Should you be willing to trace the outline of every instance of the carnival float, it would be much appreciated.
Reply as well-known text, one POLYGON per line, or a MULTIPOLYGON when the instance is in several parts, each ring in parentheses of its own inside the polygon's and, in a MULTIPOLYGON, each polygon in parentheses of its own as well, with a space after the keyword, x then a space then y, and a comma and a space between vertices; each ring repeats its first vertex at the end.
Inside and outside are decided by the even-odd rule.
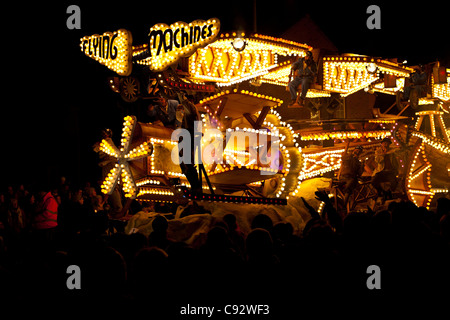
MULTIPOLYGON (((190 185, 173 156, 179 154, 180 145, 174 129, 141 121, 132 113, 124 118, 121 140, 104 139, 99 150, 109 156, 112 164, 109 173, 105 174, 102 190, 107 195, 119 188, 128 201, 176 202, 182 199, 193 200, 213 213, 197 224, 212 224, 210 219, 234 212, 242 226, 258 213, 266 213, 275 221, 291 221, 298 232, 308 217, 301 196, 320 212, 322 204, 313 194, 318 189, 325 190, 343 213, 380 204, 375 203, 377 195, 370 182, 374 153, 383 138, 390 137, 400 164, 396 197, 407 197, 418 206, 434 207, 437 194, 447 194, 450 186, 450 145, 448 128, 450 105, 450 70, 436 61, 423 66, 427 76, 426 85, 412 90, 408 101, 400 100, 417 66, 409 66, 396 60, 353 54, 329 54, 324 50, 286 39, 241 32, 221 33, 219 19, 212 18, 189 23, 157 24, 150 28, 148 43, 134 45, 131 32, 125 29, 84 37, 80 40, 81 51, 110 69, 113 74, 107 80, 110 88, 129 104, 142 100, 151 101, 162 94, 183 104, 188 96, 200 114, 197 157, 197 168, 204 192, 191 194, 190 185), (319 118, 311 119, 306 107, 291 109, 289 118, 283 118, 279 109, 286 108, 286 88, 292 63, 308 52, 312 52, 318 67, 317 76, 306 97, 306 104, 320 110, 319 118), (344 152, 348 152, 359 146, 363 149, 362 160, 366 169, 346 208, 342 207, 340 186, 336 181, 344 152), (390 107, 380 111, 374 93, 393 96, 394 101, 390 107)), ((145 223, 133 219, 131 228, 151 228, 145 223)), ((172 228, 183 235, 179 222, 171 221, 172 228)), ((183 240, 193 236, 185 233, 183 240)))

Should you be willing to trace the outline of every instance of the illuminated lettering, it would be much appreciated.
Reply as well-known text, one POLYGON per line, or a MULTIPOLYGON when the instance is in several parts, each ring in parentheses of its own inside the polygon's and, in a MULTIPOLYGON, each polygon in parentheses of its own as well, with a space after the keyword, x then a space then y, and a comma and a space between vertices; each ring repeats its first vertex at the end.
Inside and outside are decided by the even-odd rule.
POLYGON ((189 33, 185 32, 184 28, 181 28, 182 34, 182 39, 181 46, 184 47, 184 46, 189 44, 189 33))
POLYGON ((150 28, 149 37, 149 47, 148 45, 149 57, 141 63, 149 65, 152 71, 162 71, 172 64, 178 61, 179 58, 188 56, 195 52, 198 48, 204 47, 215 40, 220 30, 220 20, 213 18, 206 21, 202 20, 196 20, 190 23, 181 22, 177 22, 169 26, 165 24, 158 24, 150 28))
POLYGON ((130 31, 123 29, 113 32, 106 32, 101 35, 95 34, 91 36, 86 36, 80 39, 80 46, 83 53, 121 75, 126 76, 130 74, 132 69, 132 50, 131 46, 132 42, 132 37, 130 31))
POLYGON ((173 33, 172 29, 166 29, 164 33, 164 50, 165 52, 172 51, 173 45, 173 33))
POLYGON ((152 56, 152 49, 156 49, 156 44, 158 43, 158 48, 155 55, 158 56, 160 53, 162 46, 163 32, 160 30, 152 30, 149 35, 150 39, 150 49, 149 47, 150 56, 152 56), (159 37, 159 41, 158 42, 158 37, 159 37))
POLYGON ((178 29, 176 29, 174 33, 174 44, 176 48, 180 48, 180 44, 177 39, 178 33, 181 31, 178 29))
POLYGON ((118 50, 117 45, 116 47, 114 43, 117 37, 117 34, 114 34, 111 39, 110 52, 110 57, 113 61, 114 60, 117 58, 118 50))
POLYGON ((102 43, 102 56, 104 59, 108 59, 108 55, 110 46, 110 40, 109 36, 105 35, 103 38, 102 43))

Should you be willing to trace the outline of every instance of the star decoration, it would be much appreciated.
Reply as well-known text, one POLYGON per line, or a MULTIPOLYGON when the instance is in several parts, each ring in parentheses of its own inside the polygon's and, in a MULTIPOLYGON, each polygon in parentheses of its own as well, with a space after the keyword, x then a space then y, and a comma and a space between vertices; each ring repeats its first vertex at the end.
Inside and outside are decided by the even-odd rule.
POLYGON ((101 187, 102 192, 109 195, 111 195, 120 179, 123 186, 123 190, 126 198, 135 199, 138 194, 138 188, 134 180, 129 164, 129 162, 146 157, 152 154, 153 150, 153 146, 151 143, 143 142, 138 146, 130 150, 131 141, 137 121, 135 116, 126 116, 124 119, 121 143, 120 149, 115 146, 114 142, 110 139, 104 139, 100 144, 100 150, 105 153, 117 159, 115 167, 110 170, 101 187))

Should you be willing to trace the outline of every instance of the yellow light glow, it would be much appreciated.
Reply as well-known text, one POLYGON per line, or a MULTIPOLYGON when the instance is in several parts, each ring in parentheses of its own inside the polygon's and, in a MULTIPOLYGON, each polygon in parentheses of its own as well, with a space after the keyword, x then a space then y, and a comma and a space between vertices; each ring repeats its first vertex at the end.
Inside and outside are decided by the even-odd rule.
POLYGON ((326 90, 348 95, 364 88, 377 80, 379 75, 371 73, 366 69, 367 63, 357 62, 337 62, 325 60, 323 64, 324 82, 323 88, 326 90))
POLYGON ((298 178, 300 180, 304 180, 309 179, 322 174, 339 169, 341 165, 341 160, 342 154, 346 149, 338 149, 336 150, 329 150, 321 152, 311 153, 304 153, 303 156, 304 160, 302 169, 299 173, 298 178))
POLYGON ((186 57, 192 55, 198 48, 202 48, 210 43, 215 41, 220 29, 220 21, 216 18, 212 18, 206 21, 202 20, 196 20, 190 23, 181 22, 177 22, 169 26, 165 24, 157 24, 150 28, 149 35, 150 38, 148 48, 150 56, 137 63, 148 65, 152 71, 158 72, 163 71, 170 65, 174 64, 182 57, 186 57))
MULTIPOLYGON (((401 78, 408 77, 412 69, 387 60, 377 59, 369 57, 357 56, 330 56, 324 58, 323 62, 324 90, 341 93, 342 96, 346 96, 364 88, 374 83, 380 79, 380 73, 394 75, 401 78), (368 68, 377 66, 376 72, 370 73, 368 68)), ((397 84, 396 88, 388 89, 384 88, 384 84, 378 83, 373 86, 373 89, 387 93, 394 93, 404 87, 404 79, 397 79, 397 84)))
POLYGON ((371 123, 388 124, 392 124, 396 123, 396 120, 390 119, 369 119, 369 121, 367 122, 371 123))
POLYGON ((190 77, 195 80, 210 81, 214 81, 223 85, 229 85, 265 74, 271 69, 277 66, 275 54, 268 50, 258 50, 258 51, 247 49, 238 53, 230 44, 230 48, 217 47, 215 43, 199 50, 191 56, 189 60, 190 72, 190 77))
POLYGON ((450 76, 447 72, 447 83, 445 84, 435 84, 434 81, 434 77, 431 77, 432 81, 432 97, 440 99, 444 101, 450 101, 450 76))
POLYGON ((423 142, 429 146, 433 147, 437 150, 447 154, 450 154, 450 144, 443 141, 432 136, 425 134, 421 132, 414 131, 413 130, 412 135, 422 139, 423 142))
POLYGON ((100 145, 100 150, 117 159, 117 162, 114 168, 112 168, 103 182, 101 187, 101 191, 106 194, 111 194, 120 180, 126 198, 135 199, 138 195, 138 187, 135 182, 129 165, 129 161, 135 160, 146 157, 151 154, 153 150, 153 146, 149 143, 145 142, 131 150, 129 150, 131 141, 136 123, 136 118, 133 116, 126 116, 124 119, 124 124, 122 133, 121 146, 120 150, 115 146, 111 139, 103 140, 100 145))
POLYGON ((421 143, 414 152, 413 160, 410 164, 409 169, 407 180, 407 192, 410 199, 418 206, 425 206, 429 207, 432 199, 435 193, 431 187, 431 171, 432 165, 427 159, 425 151, 426 142, 422 139, 421 143), (421 203, 417 202, 420 201, 414 195, 426 196, 421 200, 421 203))
POLYGON ((131 74, 132 68, 132 35, 128 30, 120 29, 118 31, 110 32, 106 32, 101 35, 96 34, 90 36, 86 36, 80 39, 80 46, 83 53, 122 76, 127 76, 131 74))
POLYGON ((257 34, 242 38, 246 45, 242 51, 236 51, 232 44, 236 33, 232 34, 221 34, 220 39, 202 49, 197 50, 189 59, 189 71, 191 79, 197 81, 212 81, 217 82, 219 86, 230 85, 257 77, 261 77, 262 81, 266 75, 271 74, 271 70, 279 66, 277 59, 277 55, 290 56, 304 56, 307 51, 312 49, 310 46, 283 39, 266 36, 257 34))
POLYGON ((391 132, 386 130, 377 130, 373 131, 325 131, 311 133, 301 134, 301 140, 305 141, 309 141, 314 140, 319 141, 333 139, 352 139, 371 138, 380 139, 391 136, 391 132))

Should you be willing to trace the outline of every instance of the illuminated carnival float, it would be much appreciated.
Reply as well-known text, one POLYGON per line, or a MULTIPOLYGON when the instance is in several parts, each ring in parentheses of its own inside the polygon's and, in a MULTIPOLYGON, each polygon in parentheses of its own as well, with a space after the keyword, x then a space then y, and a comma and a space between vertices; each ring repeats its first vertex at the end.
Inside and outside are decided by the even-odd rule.
MULTIPOLYGON (((410 100, 403 104, 398 97, 392 106, 382 113, 376 106, 374 92, 399 97, 409 83, 409 78, 414 69, 394 60, 351 54, 331 55, 303 43, 264 35, 239 32, 220 33, 220 20, 213 18, 206 21, 197 20, 190 23, 156 24, 150 30, 148 43, 133 45, 131 32, 123 29, 98 35, 83 37, 80 42, 81 51, 116 73, 108 79, 111 89, 129 103, 144 99, 151 99, 163 92, 177 98, 180 93, 192 96, 201 117, 201 158, 206 152, 215 159, 197 166, 203 185, 203 194, 191 194, 189 182, 171 156, 178 153, 179 141, 173 138, 173 129, 141 122, 134 116, 125 116, 120 148, 111 139, 102 141, 100 149, 115 159, 115 166, 106 177, 102 187, 103 193, 110 194, 120 182, 126 198, 144 201, 175 201, 181 197, 208 202, 284 205, 301 195, 304 182, 327 175, 330 194, 339 199, 339 186, 332 183, 340 168, 342 155, 358 146, 362 146, 366 169, 373 168, 374 152, 383 138, 391 138, 400 160, 399 189, 418 205, 430 207, 436 193, 449 193, 450 151, 449 133, 444 118, 448 118, 450 98, 450 71, 435 62, 427 65, 428 81, 419 95, 413 90, 410 100), (280 98, 287 99, 286 88, 292 63, 311 50, 318 67, 318 74, 306 97, 306 103, 320 110, 320 118, 312 120, 305 108, 295 109, 295 115, 283 120, 278 110, 287 103, 280 98), (414 109, 414 124, 404 111, 414 109), (245 137, 240 145, 234 138, 238 133, 245 137)), ((351 209, 377 195, 367 181, 358 186, 350 202, 351 209)))

